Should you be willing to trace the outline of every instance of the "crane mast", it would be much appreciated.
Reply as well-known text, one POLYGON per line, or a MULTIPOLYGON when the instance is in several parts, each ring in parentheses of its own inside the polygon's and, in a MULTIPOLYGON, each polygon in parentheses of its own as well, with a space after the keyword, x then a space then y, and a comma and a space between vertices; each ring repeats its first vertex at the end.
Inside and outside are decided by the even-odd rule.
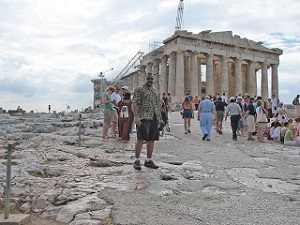
POLYGON ((183 0, 180 0, 177 11, 176 23, 175 27, 175 31, 180 30, 181 30, 182 26, 183 18, 183 13, 184 5, 183 0))

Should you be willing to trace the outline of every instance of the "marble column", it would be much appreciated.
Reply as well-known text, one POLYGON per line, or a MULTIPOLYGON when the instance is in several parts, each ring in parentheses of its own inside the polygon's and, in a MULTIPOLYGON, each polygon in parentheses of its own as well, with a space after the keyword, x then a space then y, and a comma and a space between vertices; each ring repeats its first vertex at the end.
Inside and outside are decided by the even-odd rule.
POLYGON ((242 93, 242 79, 241 64, 241 60, 237 58, 235 60, 235 96, 238 96, 239 94, 243 95, 245 93, 242 93))
POLYGON ((160 59, 156 59, 158 58, 154 59, 153 64, 153 70, 152 72, 154 77, 154 81, 153 86, 158 90, 156 91, 160 92, 159 75, 159 67, 160 59))
POLYGON ((133 89, 133 77, 135 77, 131 75, 131 77, 130 75, 127 79, 128 81, 128 85, 127 85, 130 91, 134 90, 133 89))
POLYGON ((167 63, 167 55, 164 55, 161 60, 161 68, 160 85, 160 91, 162 92, 166 92, 167 94, 168 90, 167 88, 168 86, 168 73, 167 68, 168 70, 167 63))
POLYGON ((229 88, 228 84, 229 80, 228 73, 228 65, 227 58, 226 56, 222 56, 221 59, 221 93, 219 94, 225 93, 227 96, 229 92, 229 88))
POLYGON ((221 89, 221 61, 217 60, 214 60, 214 73, 213 71, 214 77, 214 87, 215 95, 218 94, 220 95, 221 89))
POLYGON ((133 89, 132 90, 136 89, 135 88, 139 86, 139 73, 135 73, 133 76, 133 89))
POLYGON ((192 95, 195 96, 199 96, 199 92, 198 87, 199 82, 198 65, 197 53, 192 53, 191 56, 191 75, 190 73, 191 88, 190 90, 192 95))
POLYGON ((176 71, 176 60, 175 62, 176 56, 176 52, 172 52, 170 55, 169 62, 169 68, 168 85, 168 93, 170 93, 172 97, 175 96, 175 87, 176 71))
POLYGON ((146 69, 146 73, 152 73, 153 71, 153 62, 149 62, 147 65, 146 69))
POLYGON ((263 62, 264 63, 261 63, 262 70, 261 79, 261 95, 265 101, 268 99, 268 81, 267 68, 267 64, 263 62))
POLYGON ((177 100, 182 101, 185 95, 184 90, 184 56, 184 52, 183 51, 179 51, 177 52, 176 69, 176 76, 175 81, 176 79, 175 88, 175 95, 177 99, 177 100))
POLYGON ((187 91, 191 91, 191 53, 189 52, 183 52, 184 60, 183 69, 184 67, 184 92, 186 93, 187 91))
POLYGON ((142 86, 144 84, 145 80, 145 76, 146 72, 145 73, 146 67, 145 65, 142 65, 140 69, 139 80, 139 82, 138 86, 142 86))
POLYGON ((123 82, 123 84, 121 85, 125 86, 129 86, 128 78, 127 77, 122 80, 123 82))
POLYGON ((198 63, 197 68, 198 84, 198 97, 201 97, 202 93, 202 72, 201 63, 201 59, 200 57, 197 61, 198 63))
POLYGON ((257 95, 257 85, 256 78, 255 65, 253 61, 249 61, 248 64, 248 70, 247 75, 248 73, 248 77, 247 84, 248 82, 247 89, 247 93, 252 97, 256 95, 257 95))
POLYGON ((213 72, 213 54, 211 53, 209 54, 207 54, 206 61, 206 95, 215 95, 214 79, 213 72))
POLYGON ((271 67, 272 72, 271 81, 271 95, 275 95, 277 99, 278 97, 279 99, 279 95, 278 78, 278 64, 272 64, 271 67))

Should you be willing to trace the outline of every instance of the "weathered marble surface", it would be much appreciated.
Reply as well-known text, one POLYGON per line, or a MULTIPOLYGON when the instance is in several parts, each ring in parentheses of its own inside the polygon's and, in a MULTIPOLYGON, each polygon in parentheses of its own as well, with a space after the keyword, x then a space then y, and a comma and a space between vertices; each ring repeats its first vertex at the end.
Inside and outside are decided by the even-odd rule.
MULTIPOLYGON (((6 148, 8 143, 14 143, 12 172, 11 207, 27 213, 37 213, 42 217, 73 225, 86 224, 103 224, 107 221, 114 220, 116 224, 187 224, 296 224, 300 224, 300 149, 296 147, 287 147, 273 142, 261 143, 248 141, 243 137, 239 137, 237 142, 232 142, 229 124, 225 124, 224 136, 214 132, 210 142, 202 142, 197 120, 192 120, 192 134, 186 136, 183 131, 183 122, 178 112, 170 114, 171 132, 167 132, 155 146, 154 159, 160 167, 157 171, 142 167, 142 171, 136 171, 132 168, 134 136, 132 134, 132 143, 124 144, 115 139, 104 140, 100 138, 102 129, 99 115, 83 115, 82 125, 81 146, 78 146, 78 115, 58 116, 50 114, 4 117, 0 117, 0 178, 1 182, 0 191, 4 192, 6 169, 6 148)), ((145 159, 145 148, 141 157, 145 159)))

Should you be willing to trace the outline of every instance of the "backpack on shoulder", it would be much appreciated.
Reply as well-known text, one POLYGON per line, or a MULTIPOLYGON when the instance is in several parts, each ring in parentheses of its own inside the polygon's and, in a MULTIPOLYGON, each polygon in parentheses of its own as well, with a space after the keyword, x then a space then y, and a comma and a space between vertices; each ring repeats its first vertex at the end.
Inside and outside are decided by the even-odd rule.
POLYGON ((123 106, 122 106, 120 114, 121 118, 127 118, 129 115, 128 108, 129 107, 125 105, 123 106))

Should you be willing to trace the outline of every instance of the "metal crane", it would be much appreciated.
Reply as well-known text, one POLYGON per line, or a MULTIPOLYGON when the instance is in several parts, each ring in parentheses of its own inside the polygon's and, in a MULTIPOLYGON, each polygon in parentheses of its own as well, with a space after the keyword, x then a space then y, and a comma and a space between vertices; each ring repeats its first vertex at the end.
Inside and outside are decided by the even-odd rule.
POLYGON ((120 79, 127 74, 128 71, 132 68, 133 68, 136 63, 140 60, 144 53, 140 51, 139 50, 137 54, 136 52, 136 54, 128 63, 116 77, 113 82, 114 82, 120 79))
POLYGON ((183 21, 183 13, 184 5, 183 0, 180 0, 177 11, 176 23, 175 27, 175 31, 180 30, 181 30, 182 26, 181 28, 183 21))
POLYGON ((105 72, 107 72, 113 70, 113 68, 109 68, 111 69, 108 69, 104 71, 100 72, 98 76, 101 78, 103 78, 105 74, 105 72))

